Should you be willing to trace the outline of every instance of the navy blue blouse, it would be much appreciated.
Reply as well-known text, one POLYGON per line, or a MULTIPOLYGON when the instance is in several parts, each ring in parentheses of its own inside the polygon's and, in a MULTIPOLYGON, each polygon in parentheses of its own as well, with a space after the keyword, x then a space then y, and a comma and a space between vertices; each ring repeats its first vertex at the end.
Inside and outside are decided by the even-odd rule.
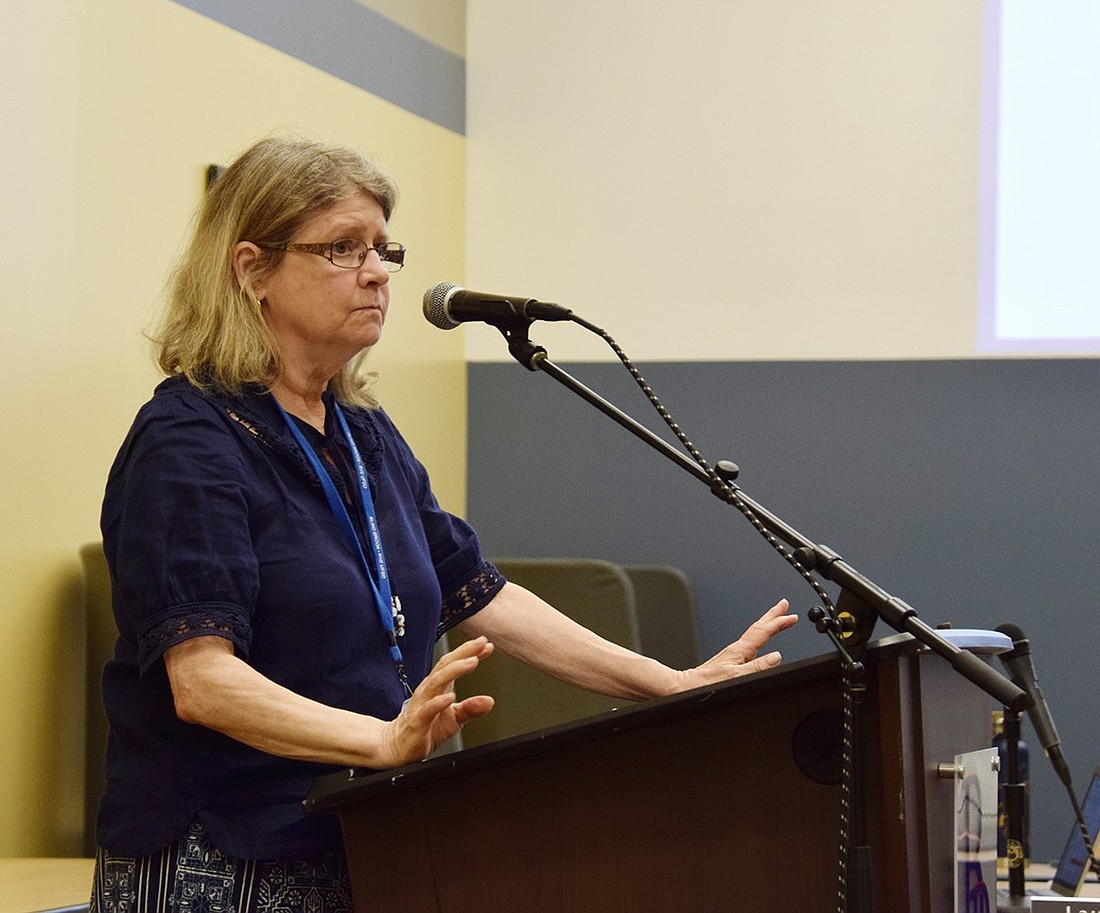
MULTIPOLYGON (((315 474, 290 433, 271 395, 258 391, 231 398, 201 391, 180 377, 160 384, 152 400, 140 410, 109 474, 101 520, 119 635, 114 659, 104 669, 103 694, 110 725, 106 767, 107 783, 98 818, 98 845, 111 853, 134 856, 155 852, 182 836, 197 819, 222 851, 245 859, 303 856, 340 849, 338 822, 327 814, 305 815, 300 804, 314 779, 337 768, 275 757, 203 727, 177 719, 162 659, 165 650, 193 636, 212 634, 230 639, 237 654, 263 675, 299 694, 329 705, 385 719, 396 717, 404 696, 365 574, 329 508, 315 474)), ((428 673, 437 636, 488 603, 505 582, 485 559, 473 529, 438 506, 424 469, 383 410, 344 409, 367 468, 394 594, 400 598, 407 625, 401 645, 412 687, 428 673)), ((340 433, 332 428, 324 437, 306 426, 341 492, 347 493, 340 433)), ((350 512, 362 532, 361 510, 350 512)))

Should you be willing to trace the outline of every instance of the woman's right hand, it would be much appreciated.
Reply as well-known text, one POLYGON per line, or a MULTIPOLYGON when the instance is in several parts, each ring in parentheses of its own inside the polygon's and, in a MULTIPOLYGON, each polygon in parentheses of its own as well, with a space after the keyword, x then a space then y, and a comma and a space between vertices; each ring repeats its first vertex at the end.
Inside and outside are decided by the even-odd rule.
POLYGON ((315 702, 272 681, 235 655, 233 643, 219 636, 207 635, 187 639, 165 651, 164 660, 178 717, 184 722, 206 726, 260 750, 278 756, 341 766, 383 769, 421 760, 470 720, 489 712, 495 702, 486 695, 456 701, 454 681, 475 669, 480 661, 493 653, 493 646, 485 636, 470 640, 444 656, 414 692, 395 720, 388 721, 315 702))
POLYGON ((493 652, 493 644, 484 636, 465 642, 442 657, 405 703, 398 717, 384 725, 380 768, 394 767, 421 760, 459 731, 466 722, 485 715, 493 709, 495 699, 486 695, 474 696, 461 701, 456 698, 454 684, 458 678, 471 672, 493 652))

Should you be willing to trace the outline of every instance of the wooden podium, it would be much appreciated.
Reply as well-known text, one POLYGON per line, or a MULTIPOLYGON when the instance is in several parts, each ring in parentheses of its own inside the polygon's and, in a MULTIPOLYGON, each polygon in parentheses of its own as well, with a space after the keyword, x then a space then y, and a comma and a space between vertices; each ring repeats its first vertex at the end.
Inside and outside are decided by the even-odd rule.
MULTIPOLYGON (((388 772, 338 775, 319 780, 306 803, 308 809, 336 809, 341 817, 357 910, 363 913, 465 913, 469 911, 601 911, 727 911, 831 913, 837 909, 841 790, 835 781, 841 687, 838 658, 824 655, 715 687, 636 705, 575 723, 432 759, 388 772)), ((953 782, 938 776, 938 766, 961 752, 990 747, 992 699, 905 634, 878 641, 867 651, 868 693, 865 705, 865 787, 860 806, 865 813, 873 856, 873 908, 901 913, 939 913, 953 908, 953 782)))

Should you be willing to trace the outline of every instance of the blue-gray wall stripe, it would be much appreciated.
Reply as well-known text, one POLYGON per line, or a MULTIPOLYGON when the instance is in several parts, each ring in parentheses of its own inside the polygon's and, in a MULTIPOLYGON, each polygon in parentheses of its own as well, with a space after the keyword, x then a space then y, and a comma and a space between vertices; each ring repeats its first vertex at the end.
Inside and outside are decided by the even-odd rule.
POLYGON ((456 133, 465 134, 465 59, 421 37, 354 0, 313 0, 309 4, 294 0, 174 0, 180 4, 378 96, 456 133))
MULTIPOLYGON (((1100 486, 1096 482, 1100 437, 1100 359, 960 361, 648 363, 641 370, 703 455, 739 462, 743 490, 816 541, 830 546, 878 583, 913 606, 926 622, 988 629, 1009 621, 1025 629, 1077 783, 1087 783, 1100 752, 1093 678, 1100 650, 1095 559, 1100 532, 1100 486)), ((540 371, 532 374, 511 363, 469 365, 469 516, 489 557, 599 557, 623 563, 672 563, 684 569, 696 588, 701 643, 708 653, 736 637, 759 612, 785 594, 803 616, 815 595, 743 519, 698 482, 540 371)), ((1072 826, 1072 812, 1054 772, 1043 771, 1031 734, 1031 859, 1055 858, 1072 826)), ((620 364, 573 363, 560 366, 658 432, 665 428, 620 364)), ((829 642, 804 620, 776 644, 789 659, 830 651, 829 642)), ((876 637, 893 633, 880 623, 876 637)))

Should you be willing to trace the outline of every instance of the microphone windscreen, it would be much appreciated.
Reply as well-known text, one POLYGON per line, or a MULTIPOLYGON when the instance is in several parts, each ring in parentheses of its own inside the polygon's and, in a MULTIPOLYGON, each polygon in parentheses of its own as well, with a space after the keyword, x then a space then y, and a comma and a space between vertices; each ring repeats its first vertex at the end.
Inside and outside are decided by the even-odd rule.
POLYGON ((448 295, 460 286, 449 282, 440 282, 425 292, 423 298, 423 312, 426 319, 433 325, 439 328, 447 330, 456 328, 459 324, 448 316, 445 305, 448 295))

